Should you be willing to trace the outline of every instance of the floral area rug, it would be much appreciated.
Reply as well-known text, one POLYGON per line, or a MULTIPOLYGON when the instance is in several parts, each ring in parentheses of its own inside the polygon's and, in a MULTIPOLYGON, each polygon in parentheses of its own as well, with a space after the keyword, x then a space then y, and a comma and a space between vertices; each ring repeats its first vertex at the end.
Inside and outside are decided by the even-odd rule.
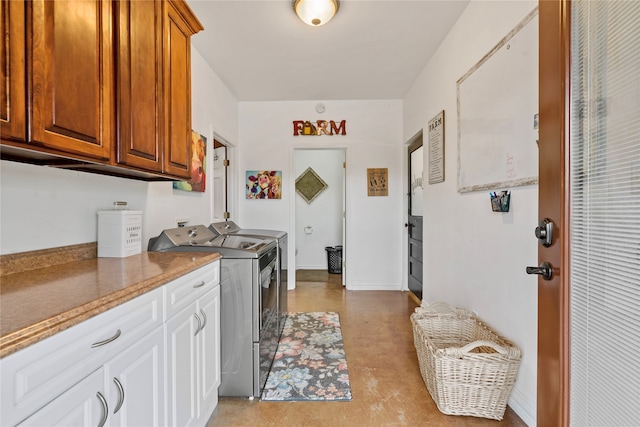
POLYGON ((338 313, 332 312, 312 312, 308 313, 289 313, 284 328, 273 363, 262 394, 262 401, 304 401, 351 400, 351 390, 338 313))

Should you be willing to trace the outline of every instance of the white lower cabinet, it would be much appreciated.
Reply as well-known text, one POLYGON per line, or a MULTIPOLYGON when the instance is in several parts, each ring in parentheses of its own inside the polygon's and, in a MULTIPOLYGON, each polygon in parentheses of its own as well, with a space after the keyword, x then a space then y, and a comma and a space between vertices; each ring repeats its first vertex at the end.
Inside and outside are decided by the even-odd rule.
POLYGON ((103 426, 107 420, 108 412, 104 389, 104 369, 100 368, 96 371, 75 385, 19 424, 22 427, 42 427, 46 426, 57 427, 70 427, 103 426))
POLYGON ((204 425, 215 408, 218 398, 218 388, 220 381, 220 287, 216 286, 165 322, 165 333, 167 368, 167 425, 181 427, 204 425))
POLYGON ((71 427, 117 426, 148 427, 164 425, 164 413, 163 409, 164 395, 164 346, 163 329, 160 327, 127 349, 90 375, 56 398, 23 422, 19 426, 50 426, 71 427))
POLYGON ((167 284, 0 360, 2 379, 0 386, 0 426, 104 426, 109 427, 204 426, 217 405, 220 380, 220 307, 219 261, 215 261, 167 284))
MULTIPOLYGON (((0 426, 14 426, 38 411, 95 372, 127 351, 137 346, 156 329, 162 331, 163 317, 163 293, 160 287, 24 349, 0 359, 0 368, 2 375, 0 398, 0 426)), ((103 389, 102 396, 107 397, 103 389)), ((91 398, 96 397, 93 391, 91 398)))

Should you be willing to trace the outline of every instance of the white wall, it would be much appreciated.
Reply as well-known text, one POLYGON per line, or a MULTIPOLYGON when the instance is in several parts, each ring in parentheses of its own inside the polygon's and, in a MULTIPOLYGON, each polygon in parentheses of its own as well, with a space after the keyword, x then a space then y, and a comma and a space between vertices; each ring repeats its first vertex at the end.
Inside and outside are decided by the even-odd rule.
MULTIPOLYGON (((427 122, 441 110, 445 109, 445 183, 424 186, 424 267, 423 300, 427 303, 445 301, 453 305, 472 309, 491 326, 518 345, 523 353, 523 357, 517 379, 509 404, 528 425, 535 425, 536 416, 537 334, 537 278, 525 275, 525 266, 537 264, 537 241, 532 232, 537 224, 537 186, 513 187, 510 213, 492 213, 487 191, 461 194, 457 192, 457 132, 456 81, 483 57, 537 5, 537 1, 493 1, 473 0, 424 69, 404 99, 403 141, 408 141, 421 127, 428 136, 427 122)), ((428 150, 425 150, 425 166, 428 160, 428 150)))
POLYGON ((231 93, 209 66, 197 50, 192 46, 192 128, 207 138, 207 154, 206 165, 207 181, 205 193, 187 192, 173 189, 170 182, 156 182, 149 184, 147 195, 147 209, 144 226, 146 239, 155 236, 164 229, 176 227, 176 219, 190 219, 189 224, 210 224, 214 219, 213 200, 213 143, 214 135, 223 137, 226 143, 237 144, 238 138, 238 113, 237 102, 231 93))
MULTIPOLYGON (((111 209, 114 200, 127 200, 129 208, 143 211, 143 250, 146 250, 148 239, 157 235, 164 229, 176 226, 175 220, 179 218, 190 218, 193 224, 212 222, 212 176, 207 177, 207 191, 203 193, 190 193, 172 189, 171 182, 158 182, 150 183, 128 179, 1 161, 0 166, 0 255, 97 241, 97 209, 111 209)), ((192 82, 193 128, 204 134, 208 140, 207 170, 212 172, 213 132, 223 134, 228 141, 238 141, 238 116, 237 103, 234 97, 205 62, 196 50, 192 48, 192 82)))
MULTIPOLYGON (((346 238, 343 256, 346 262, 345 276, 347 289, 400 289, 403 279, 401 246, 404 229, 402 210, 404 176, 402 162, 402 103, 398 100, 379 101, 324 101, 327 110, 321 115, 315 112, 316 101, 240 102, 240 137, 242 148, 237 179, 243 183, 245 170, 281 170, 283 174, 283 198, 279 200, 246 200, 241 188, 239 225, 246 228, 262 228, 282 230, 289 232, 289 265, 295 265, 295 174, 293 168, 293 153, 295 148, 346 148, 346 195, 347 199, 346 238), (347 135, 293 136, 293 120, 346 120, 347 135), (366 176, 367 168, 389 168, 389 197, 367 197, 366 176)), ((295 270, 290 268, 289 287, 295 285, 295 270)))
POLYGON ((328 186, 310 205, 299 195, 295 195, 295 230, 296 240, 295 245, 297 269, 311 269, 324 270, 328 268, 325 247, 343 245, 343 219, 342 215, 344 202, 344 174, 343 163, 345 159, 345 152, 341 150, 313 150, 299 149, 294 151, 294 180, 310 166, 328 186))

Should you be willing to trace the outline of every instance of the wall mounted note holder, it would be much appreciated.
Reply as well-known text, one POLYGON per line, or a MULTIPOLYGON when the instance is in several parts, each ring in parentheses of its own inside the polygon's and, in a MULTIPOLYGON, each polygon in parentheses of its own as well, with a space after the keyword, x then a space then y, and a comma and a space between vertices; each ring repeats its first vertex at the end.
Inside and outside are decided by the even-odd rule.
POLYGON ((492 211, 497 212, 509 212, 510 202, 510 198, 511 194, 510 191, 501 191, 500 193, 490 192, 490 199, 491 203, 492 211))

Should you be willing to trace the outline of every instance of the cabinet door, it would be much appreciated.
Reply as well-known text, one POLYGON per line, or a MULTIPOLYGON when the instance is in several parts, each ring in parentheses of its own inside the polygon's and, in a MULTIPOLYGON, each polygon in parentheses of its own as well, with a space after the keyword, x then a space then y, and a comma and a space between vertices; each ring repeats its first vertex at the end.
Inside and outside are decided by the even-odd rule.
POLYGON ((203 320, 203 326, 198 335, 198 364, 199 368, 198 383, 198 404, 199 402, 198 414, 200 418, 207 417, 211 415, 217 404, 218 398, 218 388, 220 384, 220 286, 217 287, 198 300, 198 312, 203 320))
POLYGON ((35 144, 52 150, 105 160, 110 159, 114 132, 114 112, 113 93, 114 89, 112 27, 112 2, 93 0, 57 1, 36 0, 27 3, 31 16, 31 33, 29 49, 31 54, 30 94, 32 103, 30 140, 35 144))
POLYGON ((118 163, 141 168, 152 171, 162 172, 163 127, 162 112, 162 2, 142 1, 115 1, 118 26, 118 41, 117 45, 118 69, 117 75, 118 89, 118 163))
POLYGON ((56 426, 65 427, 91 427, 104 424, 100 423, 107 420, 109 410, 104 391, 104 371, 102 367, 62 394, 18 425, 28 427, 56 426))
POLYGON ((10 139, 24 142, 26 138, 25 63, 25 37, 24 2, 18 1, 1 1, 0 6, 0 34, 5 36, 0 42, 0 125, 2 139, 10 139))
POLYGON ((166 44, 164 63, 164 82, 165 114, 167 118, 165 122, 164 163, 164 170, 166 174, 187 178, 191 177, 191 74, 190 39, 191 35, 203 29, 201 25, 183 3, 166 2, 165 40, 166 44), (177 10, 180 5, 183 10, 177 10))
POLYGON ((167 388, 166 407, 167 411, 166 424, 171 426, 182 427, 193 425, 197 418, 197 352, 196 333, 198 329, 198 321, 196 317, 197 305, 195 301, 165 323, 166 363, 166 380, 167 388))
POLYGON ((161 326, 112 360, 105 364, 105 390, 107 390, 107 400, 111 409, 110 420, 111 425, 120 426, 159 426, 164 425, 164 331, 161 326))

